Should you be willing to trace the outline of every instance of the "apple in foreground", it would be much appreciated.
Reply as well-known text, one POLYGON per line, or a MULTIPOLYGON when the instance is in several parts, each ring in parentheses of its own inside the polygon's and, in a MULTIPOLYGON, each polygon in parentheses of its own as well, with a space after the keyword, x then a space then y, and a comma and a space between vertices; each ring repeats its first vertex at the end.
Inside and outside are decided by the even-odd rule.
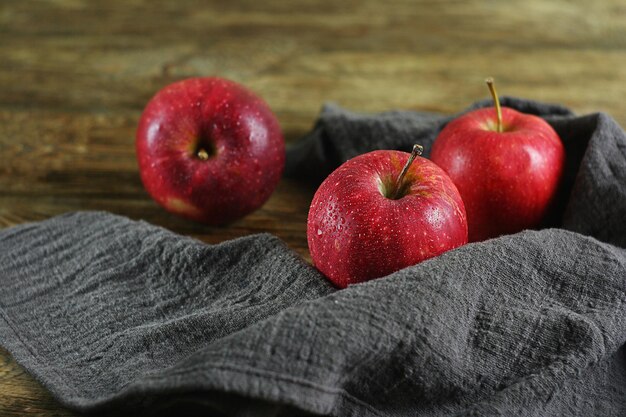
POLYGON ((207 77, 186 79, 169 85, 158 92, 147 105, 141 117, 136 135, 136 150, 142 182, 152 198, 169 211, 197 221, 209 224, 223 224, 240 218, 260 207, 269 197, 280 180, 285 162, 285 145, 278 121, 268 106, 261 98, 237 83, 224 79, 207 77))
POLYGON ((467 113, 451 121, 440 133, 433 144, 431 160, 445 170, 457 187, 463 199, 467 213, 470 242, 479 241, 540 226, 552 204, 564 169, 565 157, 564 147, 558 135, 547 122, 536 116, 522 113, 510 108, 501 108, 492 79, 486 79, 495 103, 495 107, 479 109, 467 113))
POLYGON ((358 156, 346 162, 329 175, 315 193, 308 216, 307 233, 308 245, 314 265, 338 287, 344 288, 349 285, 384 276, 467 243, 467 226, 465 209, 459 193, 451 180, 444 171, 427 159, 419 157, 421 146, 415 145, 411 154, 398 151, 375 151, 358 156))

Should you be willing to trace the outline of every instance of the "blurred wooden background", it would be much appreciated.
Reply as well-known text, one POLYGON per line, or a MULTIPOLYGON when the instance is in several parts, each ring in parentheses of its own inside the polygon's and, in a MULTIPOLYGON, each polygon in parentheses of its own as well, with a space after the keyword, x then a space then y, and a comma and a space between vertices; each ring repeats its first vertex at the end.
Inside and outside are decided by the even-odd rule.
MULTIPOLYGON (((156 91, 172 81, 191 76, 218 75, 241 82, 264 97, 276 113, 289 142, 309 131, 323 102, 332 100, 351 109, 374 112, 395 108, 455 113, 475 100, 489 96, 482 80, 488 75, 496 77, 499 93, 561 103, 580 113, 606 111, 626 127, 626 4, 621 0, 579 0, 459 1, 415 0, 397 1, 260 1, 256 0, 174 1, 136 0, 0 0, 0 228, 73 210, 105 210, 149 221, 212 243, 256 232, 272 232, 307 258, 305 227, 307 211, 314 190, 293 181, 283 181, 268 203, 259 211, 228 227, 210 228, 171 216, 151 201, 141 186, 134 155, 134 130, 143 106, 156 91)), ((0 347, 0 416, 34 415, 71 416, 0 347)))

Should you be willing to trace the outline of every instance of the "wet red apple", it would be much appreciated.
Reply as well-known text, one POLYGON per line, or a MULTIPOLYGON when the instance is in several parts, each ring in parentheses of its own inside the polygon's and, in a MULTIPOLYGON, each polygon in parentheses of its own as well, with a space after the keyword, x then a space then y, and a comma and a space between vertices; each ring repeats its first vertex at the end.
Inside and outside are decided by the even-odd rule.
POLYGON ((136 150, 142 182, 152 198, 170 212, 207 224, 223 224, 242 217, 263 205, 278 184, 285 163, 285 145, 278 121, 268 106, 261 98, 237 83, 222 78, 191 78, 168 85, 157 93, 147 105, 141 117, 136 135, 136 150))
POLYGON ((456 188, 446 173, 429 160, 417 156, 422 150, 417 144, 411 154, 398 151, 375 151, 358 156, 346 162, 328 176, 315 193, 308 216, 307 235, 309 248, 314 265, 338 287, 343 288, 349 285, 384 276, 467 243, 467 225, 464 205, 456 188))
POLYGON ((501 107, 491 78, 487 82, 496 106, 471 111, 451 121, 440 133, 433 144, 430 159, 445 170, 457 187, 463 199, 467 213, 470 241, 479 241, 505 234, 515 233, 525 229, 539 227, 552 205, 564 167, 565 159, 564 147, 558 135, 546 121, 536 116, 522 113, 511 108, 501 107))

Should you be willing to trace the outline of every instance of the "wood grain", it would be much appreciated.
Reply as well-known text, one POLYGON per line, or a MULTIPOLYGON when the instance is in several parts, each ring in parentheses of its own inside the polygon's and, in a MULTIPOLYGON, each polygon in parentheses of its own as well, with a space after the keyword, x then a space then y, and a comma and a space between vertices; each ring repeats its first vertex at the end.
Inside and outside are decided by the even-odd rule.
MULTIPOLYGON (((175 80, 196 75, 220 75, 245 84, 263 96, 277 114, 289 142, 310 129, 323 102, 332 100, 355 110, 378 111, 394 108, 455 112, 488 94, 482 82, 487 74, 496 77, 500 93, 565 104, 580 113, 606 111, 626 126, 626 4, 620 0, 607 0, 591 3, 582 0, 468 1, 313 1, 275 1, 239 0, 221 1, 89 0, 0 0, 0 228, 73 210, 105 210, 149 221, 212 243, 257 232, 273 232, 308 259, 305 231, 306 214, 314 189, 285 179, 265 207, 229 227, 207 227, 170 216, 149 199, 139 180, 133 146, 134 130, 144 104, 159 88, 175 80)), ((71 416, 4 351, 0 349, 0 416, 32 415, 71 416)))

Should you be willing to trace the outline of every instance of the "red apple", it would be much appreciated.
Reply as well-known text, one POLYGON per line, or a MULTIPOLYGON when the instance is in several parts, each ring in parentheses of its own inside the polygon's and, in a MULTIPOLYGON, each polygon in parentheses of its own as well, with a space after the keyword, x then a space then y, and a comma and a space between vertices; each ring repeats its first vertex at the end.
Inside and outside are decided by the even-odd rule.
POLYGON ((206 224, 222 224, 240 218, 260 207, 270 196, 280 179, 285 163, 285 145, 278 122, 268 106, 261 98, 237 83, 219 78, 191 78, 168 85, 157 93, 147 105, 141 117, 136 135, 136 149, 142 182, 154 200, 171 212, 206 224))
POLYGON ((358 156, 346 162, 327 177, 315 194, 308 214, 307 235, 309 248, 314 265, 338 287, 344 288, 348 285, 384 276, 467 243, 467 225, 464 205, 456 188, 444 171, 428 160, 417 156, 422 149, 416 144, 412 154, 396 151, 375 151, 358 156))
POLYGON ((560 138, 547 122, 536 116, 522 113, 510 108, 501 108, 492 80, 488 78, 487 82, 495 102, 495 107, 479 109, 468 113, 453 120, 440 132, 433 145, 431 159, 448 173, 457 187, 463 199, 467 213, 470 241, 478 241, 539 226, 551 206, 564 168, 565 152, 560 138))

